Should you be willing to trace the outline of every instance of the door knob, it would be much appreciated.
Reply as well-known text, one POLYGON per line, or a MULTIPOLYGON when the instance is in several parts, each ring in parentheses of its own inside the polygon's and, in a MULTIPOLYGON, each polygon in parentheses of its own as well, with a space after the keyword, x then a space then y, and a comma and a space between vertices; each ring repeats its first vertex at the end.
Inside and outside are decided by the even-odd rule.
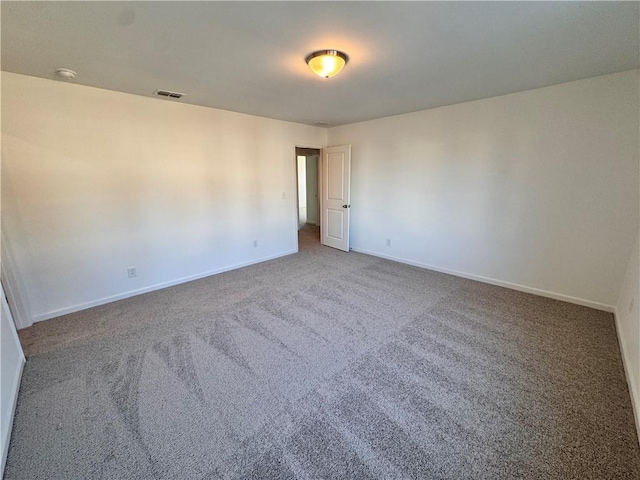
POLYGON ((343 208, 350 208, 350 205, 346 205, 346 204, 341 207, 343 208))

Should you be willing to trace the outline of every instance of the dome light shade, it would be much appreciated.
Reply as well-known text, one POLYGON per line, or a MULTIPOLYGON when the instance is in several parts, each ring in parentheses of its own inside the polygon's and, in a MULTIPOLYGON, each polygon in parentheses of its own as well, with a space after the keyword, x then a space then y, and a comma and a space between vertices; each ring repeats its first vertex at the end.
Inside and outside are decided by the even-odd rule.
POLYGON ((348 60, 348 56, 344 53, 336 50, 322 50, 311 53, 306 59, 306 62, 314 73, 319 76, 325 78, 329 78, 334 76, 340 72, 346 64, 348 60))

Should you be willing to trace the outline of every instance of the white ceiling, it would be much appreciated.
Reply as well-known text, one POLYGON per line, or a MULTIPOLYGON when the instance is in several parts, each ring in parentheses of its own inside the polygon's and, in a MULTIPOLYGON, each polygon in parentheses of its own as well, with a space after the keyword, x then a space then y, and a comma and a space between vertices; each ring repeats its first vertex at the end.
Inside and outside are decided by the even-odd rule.
POLYGON ((148 96, 158 88, 188 93, 182 100, 157 100, 184 102, 302 123, 337 125, 495 96, 640 67, 640 3, 631 2, 1 2, 1 58, 3 70, 52 79, 57 66, 77 70, 75 83, 148 96), (316 77, 303 62, 306 55, 316 49, 343 49, 351 58, 343 73, 329 80, 316 77))

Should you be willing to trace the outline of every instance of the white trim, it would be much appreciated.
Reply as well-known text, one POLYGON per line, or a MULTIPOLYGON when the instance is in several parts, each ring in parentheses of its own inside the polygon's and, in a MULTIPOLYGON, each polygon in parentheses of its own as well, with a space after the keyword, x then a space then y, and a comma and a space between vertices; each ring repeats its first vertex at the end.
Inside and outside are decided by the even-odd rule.
POLYGON ((124 299, 134 296, 188 282, 217 274, 249 266, 292 254, 297 253, 297 249, 295 249, 262 258, 196 274, 134 290, 129 291, 79 304, 35 315, 32 318, 33 322, 38 322, 51 319, 59 316, 124 299))
POLYGON ((12 389, 11 410, 7 424, 5 427, 7 429, 2 434, 3 442, 2 456, 0 464, 0 476, 3 475, 7 457, 13 424, 13 420, 18 398, 19 387, 20 387, 23 369, 26 362, 24 355, 23 354, 19 363, 18 363, 14 378, 12 389))
POLYGON ((631 399, 632 409, 634 416, 639 445, 640 443, 640 385, 637 384, 631 373, 629 368, 631 361, 624 346, 625 344, 622 339, 620 333, 622 330, 619 321, 619 317, 616 310, 614 308, 614 314, 616 331, 626 379, 631 399))
POLYGON ((0 266, 1 278, 4 291, 9 301, 10 310, 16 329, 22 329, 31 326, 33 322, 31 320, 23 296, 19 293, 24 290, 20 288, 19 280, 15 273, 14 263, 10 252, 9 243, 3 234, 1 241, 1 253, 2 261, 0 266))
POLYGON ((468 273, 405 259, 352 247, 352 251, 386 259, 435 271, 490 284, 554 299, 584 306, 612 313, 616 310, 613 306, 602 303, 548 291, 536 288, 468 273))

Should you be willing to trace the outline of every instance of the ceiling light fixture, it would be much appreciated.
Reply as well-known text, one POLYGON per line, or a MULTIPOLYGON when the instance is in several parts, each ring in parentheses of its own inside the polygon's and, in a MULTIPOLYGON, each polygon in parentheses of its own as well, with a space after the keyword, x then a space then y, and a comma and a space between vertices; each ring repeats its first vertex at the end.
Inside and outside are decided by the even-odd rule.
POLYGON ((306 57, 306 62, 314 73, 319 76, 325 78, 329 78, 335 76, 341 71, 348 61, 348 56, 343 52, 335 50, 320 50, 312 53, 306 57))
POLYGON ((77 73, 74 71, 70 69, 64 68, 59 68, 55 70, 57 75, 66 79, 73 79, 76 77, 77 73))

